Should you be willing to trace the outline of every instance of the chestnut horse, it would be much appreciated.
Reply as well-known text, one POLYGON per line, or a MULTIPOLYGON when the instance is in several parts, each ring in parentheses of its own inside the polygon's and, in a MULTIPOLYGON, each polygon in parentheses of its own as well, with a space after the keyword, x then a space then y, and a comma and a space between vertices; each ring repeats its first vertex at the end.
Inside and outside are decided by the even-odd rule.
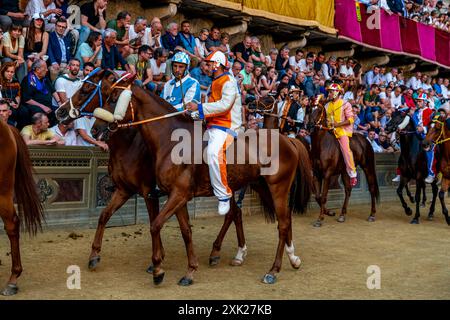
MULTIPOLYGON (((159 211, 159 199, 155 192, 156 180, 154 165, 151 154, 140 133, 137 129, 132 128, 129 130, 125 130, 122 135, 113 135, 109 139, 105 139, 110 149, 110 154, 108 170, 115 188, 109 203, 102 212, 99 218, 96 232, 89 260, 89 269, 94 270, 100 261, 100 253, 105 228, 112 215, 123 206, 126 201, 135 194, 141 195, 144 199, 148 211, 150 222, 154 220, 159 211)), ((69 114, 77 116, 83 114, 90 115, 96 107, 104 105, 109 94, 100 95, 101 91, 95 92, 96 88, 101 88, 104 77, 109 78, 109 82, 116 82, 115 88, 119 89, 130 84, 134 80, 127 77, 117 80, 111 72, 99 71, 92 74, 79 91, 67 103, 57 110, 57 116, 61 122, 67 123, 74 120, 69 114), (69 106, 83 106, 82 111, 68 109, 69 106)), ((210 265, 214 266, 219 263, 221 245, 231 222, 235 223, 239 246, 238 253, 231 263, 234 267, 243 264, 246 252, 245 240, 242 223, 242 214, 238 206, 232 205, 231 210, 236 211, 235 215, 227 215, 223 226, 213 246, 210 257, 210 265)), ((190 228, 186 225, 179 225, 183 232, 188 232, 190 228)), ((179 210, 181 214, 187 215, 187 207, 179 210)), ((180 282, 180 285, 190 285, 186 282, 180 282)), ((159 244, 162 248, 162 240, 158 239, 159 244)), ((147 270, 152 273, 152 265, 147 270)), ((190 239, 186 234, 183 239, 190 239)), ((179 219, 179 223, 186 221, 179 219)))
POLYGON ((33 179, 33 171, 28 148, 17 130, 0 120, 0 149, 2 152, 2 164, 0 168, 0 215, 3 221, 5 230, 10 241, 11 248, 12 266, 10 278, 6 287, 1 291, 2 295, 15 295, 18 291, 17 281, 22 272, 19 242, 19 236, 21 221, 29 233, 33 235, 41 228, 41 223, 44 219, 43 208, 41 204, 37 193, 35 181, 33 179), (16 213, 14 205, 14 194, 17 201, 19 216, 16 213))
MULTIPOLYGON (((396 111, 393 115, 391 120, 387 124, 385 130, 388 134, 398 130, 400 137, 400 145, 401 151, 398 165, 400 170, 401 178, 397 191, 399 198, 407 216, 412 216, 412 211, 408 206, 403 197, 403 188, 412 180, 416 181, 415 203, 416 207, 416 213, 410 224, 419 224, 420 212, 420 206, 421 192, 425 193, 425 179, 428 173, 426 157, 419 135, 417 134, 415 126, 410 116, 405 114, 404 112, 396 111)), ((437 198, 438 188, 435 180, 431 185, 433 196, 428 216, 428 220, 432 220, 434 215, 436 199, 437 198)))
POLYGON ((427 134, 423 143, 424 147, 429 148, 433 142, 439 150, 438 172, 439 170, 442 174, 442 180, 441 187, 439 191, 439 198, 442 208, 442 212, 445 217, 447 223, 450 227, 450 219, 445 202, 445 193, 448 191, 450 184, 450 131, 446 124, 446 116, 438 116, 434 117, 428 129, 427 134))
MULTIPOLYGON (((320 100, 316 100, 315 105, 309 109, 306 125, 310 132, 311 140, 311 152, 316 188, 316 200, 320 207, 320 212, 318 220, 314 224, 315 227, 319 227, 323 224, 324 215, 329 215, 333 216, 335 214, 326 209, 327 197, 331 178, 336 175, 340 175, 344 185, 345 197, 341 213, 337 221, 344 222, 346 218, 347 207, 351 192, 350 178, 346 170, 345 164, 338 141, 334 135, 327 127, 327 120, 325 107, 321 104, 320 100)), ((353 153, 355 164, 360 166, 364 172, 371 197, 371 211, 367 220, 370 222, 375 222, 376 207, 376 203, 379 199, 379 191, 375 167, 375 159, 374 152, 370 144, 365 137, 359 134, 354 134, 350 139, 350 147, 353 153)))
MULTIPOLYGON (((208 167, 205 163, 196 164, 196 155, 190 153, 191 159, 176 165, 172 160, 173 149, 179 144, 168 139, 175 129, 182 129, 184 136, 194 137, 190 142, 195 147, 200 140, 195 139, 193 120, 183 115, 171 116, 176 110, 168 103, 159 97, 152 94, 147 94, 140 86, 132 85, 129 105, 121 122, 108 123, 97 120, 95 127, 100 133, 122 126, 127 126, 130 122, 135 121, 144 139, 151 149, 156 162, 156 175, 159 187, 169 194, 168 200, 151 227, 152 238, 158 237, 164 224, 174 213, 181 206, 194 197, 205 196, 213 196, 208 167), (157 118, 161 121, 146 122, 157 118)), ((295 269, 300 267, 300 258, 295 256, 292 238, 291 209, 302 212, 306 208, 312 185, 311 169, 307 152, 301 143, 287 139, 276 132, 271 132, 274 137, 270 139, 262 138, 261 131, 255 133, 260 148, 266 142, 269 150, 278 143, 279 153, 274 152, 270 154, 272 163, 279 162, 278 170, 270 175, 262 175, 261 171, 271 166, 258 161, 254 164, 248 164, 249 156, 256 146, 249 143, 245 138, 245 164, 228 164, 227 169, 230 188, 234 191, 249 183, 253 189, 259 193, 264 204, 267 209, 266 213, 269 218, 273 220, 276 214, 278 221, 279 239, 275 260, 271 269, 263 278, 263 283, 274 283, 281 267, 283 248, 285 248, 291 264, 295 269), (303 180, 293 193, 291 187, 295 178, 303 180), (289 195, 293 200, 294 208, 288 209, 289 195)), ((161 283, 165 273, 161 267, 162 257, 158 243, 154 242, 152 259, 154 267, 153 275, 155 283, 161 283)), ((189 268, 186 277, 192 277, 197 266, 191 262, 196 259, 195 255, 188 253, 189 268)), ((237 160, 236 142, 229 147, 237 160)), ((113 103, 105 105, 106 111, 115 111, 113 103)), ((199 152, 201 158, 202 148, 206 147, 206 143, 202 143, 199 152)), ((114 91, 112 101, 117 101, 118 97, 114 91)), ((204 128, 200 128, 200 138, 202 138, 204 128)))

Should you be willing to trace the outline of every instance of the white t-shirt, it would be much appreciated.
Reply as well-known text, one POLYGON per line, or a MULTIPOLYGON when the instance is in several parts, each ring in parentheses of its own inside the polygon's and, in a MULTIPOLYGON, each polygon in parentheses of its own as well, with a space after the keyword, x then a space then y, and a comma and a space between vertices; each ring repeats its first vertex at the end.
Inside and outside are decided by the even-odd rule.
POLYGON ((343 100, 346 102, 352 100, 354 100, 354 95, 352 91, 349 91, 345 92, 345 93, 343 97, 343 100))
POLYGON ((394 92, 391 92, 391 99, 390 99, 392 106, 396 109, 398 109, 402 104, 402 94, 401 94, 397 97, 394 92))
POLYGON ((151 28, 148 27, 144 30, 139 33, 135 32, 134 25, 130 25, 129 30, 129 39, 130 41, 134 39, 142 36, 142 42, 141 40, 142 45, 151 45, 150 42, 151 28))
POLYGON ((297 68, 297 66, 300 70, 300 62, 305 59, 302 59, 297 62, 296 63, 295 56, 291 56, 289 59, 289 65, 295 68, 297 68))
MULTIPOLYGON (((81 129, 85 130, 89 137, 93 138, 94 139, 91 133, 91 130, 96 119, 95 117, 82 117, 74 121, 76 122, 75 123, 74 128, 76 131, 77 129, 81 129)), ((77 145, 80 146, 89 146, 87 147, 94 146, 94 145, 86 141, 79 135, 77 137, 77 145)))
POLYGON ((157 67, 156 61, 154 58, 150 59, 150 64, 151 70, 154 76, 155 75, 165 74, 166 70, 166 63, 162 63, 159 68, 158 65, 157 67))
POLYGON ((343 65, 340 67, 339 74, 343 74, 348 77, 349 76, 354 76, 354 72, 352 67, 348 67, 345 65, 343 65))
POLYGON ((301 59, 299 62, 299 67, 301 72, 303 72, 307 73, 311 71, 313 71, 313 64, 309 65, 307 65, 306 59, 301 59))
POLYGON ((75 130, 73 129, 68 130, 64 136, 57 124, 55 126, 49 129, 52 132, 57 136, 61 138, 65 141, 65 146, 76 146, 78 145, 77 140, 77 134, 75 130))
POLYGON ((65 92, 68 99, 72 97, 78 90, 81 86, 82 85, 81 80, 77 78, 77 79, 73 81, 67 77, 65 76, 61 76, 60 78, 59 76, 55 82, 55 88, 56 92, 65 92))
POLYGON ((448 97, 449 99, 449 91, 447 87, 445 87, 442 83, 441 85, 441 91, 443 98, 447 99, 448 97))
POLYGON ((200 39, 196 38, 195 37, 195 42, 196 46, 198 49, 199 53, 202 57, 206 57, 208 52, 205 45, 205 42, 201 42, 200 39))

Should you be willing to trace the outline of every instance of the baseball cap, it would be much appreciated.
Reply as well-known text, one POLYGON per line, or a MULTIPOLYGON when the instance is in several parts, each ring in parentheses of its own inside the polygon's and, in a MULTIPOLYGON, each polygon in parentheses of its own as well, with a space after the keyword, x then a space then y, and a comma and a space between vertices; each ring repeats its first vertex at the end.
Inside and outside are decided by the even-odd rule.
POLYGON ((44 16, 40 13, 34 13, 32 17, 32 19, 40 19, 44 20, 44 16))

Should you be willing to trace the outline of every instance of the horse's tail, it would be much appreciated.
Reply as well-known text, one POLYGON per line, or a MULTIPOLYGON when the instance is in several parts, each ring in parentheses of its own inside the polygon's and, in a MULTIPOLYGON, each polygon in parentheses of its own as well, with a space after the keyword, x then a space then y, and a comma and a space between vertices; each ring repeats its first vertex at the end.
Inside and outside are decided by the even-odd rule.
POLYGON ((306 212, 309 199, 310 199, 311 193, 314 187, 313 180, 313 172, 311 163, 308 151, 301 141, 292 139, 291 141, 294 145, 298 153, 298 159, 296 177, 292 186, 291 191, 289 203, 291 210, 293 209, 295 213, 302 213, 306 212))
POLYGON ((23 226, 25 226, 26 231, 33 235, 35 235, 38 229, 42 231, 41 222, 45 220, 43 211, 43 207, 38 196, 34 179, 33 178, 33 170, 28 148, 23 139, 15 128, 10 129, 13 133, 17 147, 17 153, 14 190, 17 203, 19 216, 23 226))
POLYGON ((367 161, 366 162, 366 169, 364 170, 369 188, 370 193, 374 195, 377 203, 379 203, 380 197, 379 188, 377 178, 376 169, 375 158, 375 154, 370 144, 367 144, 368 146, 364 152, 366 156, 367 161))

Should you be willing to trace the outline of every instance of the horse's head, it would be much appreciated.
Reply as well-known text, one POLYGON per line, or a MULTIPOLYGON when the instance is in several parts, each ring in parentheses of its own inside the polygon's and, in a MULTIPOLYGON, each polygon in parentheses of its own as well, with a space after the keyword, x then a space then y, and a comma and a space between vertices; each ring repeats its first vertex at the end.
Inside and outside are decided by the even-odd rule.
POLYGON ((249 103, 248 106, 248 110, 251 112, 258 112, 263 113, 265 112, 272 113, 275 105, 276 105, 276 99, 271 95, 267 95, 269 96, 262 97, 249 103))
POLYGON ((405 111, 397 111, 393 113, 391 119, 386 125, 385 131, 389 134, 397 130, 403 130, 412 125, 413 126, 409 113, 406 109, 405 111))
POLYGON ((122 81, 113 83, 109 88, 110 92, 103 108, 96 108, 93 113, 96 118, 96 120, 91 130, 93 137, 102 140, 107 141, 110 135, 116 131, 121 124, 133 122, 136 115, 136 108, 131 100, 132 96, 131 88, 135 77, 130 77, 122 81))
POLYGON ((321 126, 326 127, 327 125, 326 112, 324 105, 323 107, 324 97, 323 95, 317 95, 319 96, 313 98, 310 106, 307 111, 308 116, 304 119, 308 119, 305 122, 306 129, 311 132, 313 131, 316 126, 321 126))
POLYGON ((446 133, 446 115, 444 114, 436 114, 428 127, 428 130, 425 138, 422 143, 424 149, 428 149, 431 145, 432 143, 437 144, 441 143, 443 140, 447 139, 448 135, 446 133))

